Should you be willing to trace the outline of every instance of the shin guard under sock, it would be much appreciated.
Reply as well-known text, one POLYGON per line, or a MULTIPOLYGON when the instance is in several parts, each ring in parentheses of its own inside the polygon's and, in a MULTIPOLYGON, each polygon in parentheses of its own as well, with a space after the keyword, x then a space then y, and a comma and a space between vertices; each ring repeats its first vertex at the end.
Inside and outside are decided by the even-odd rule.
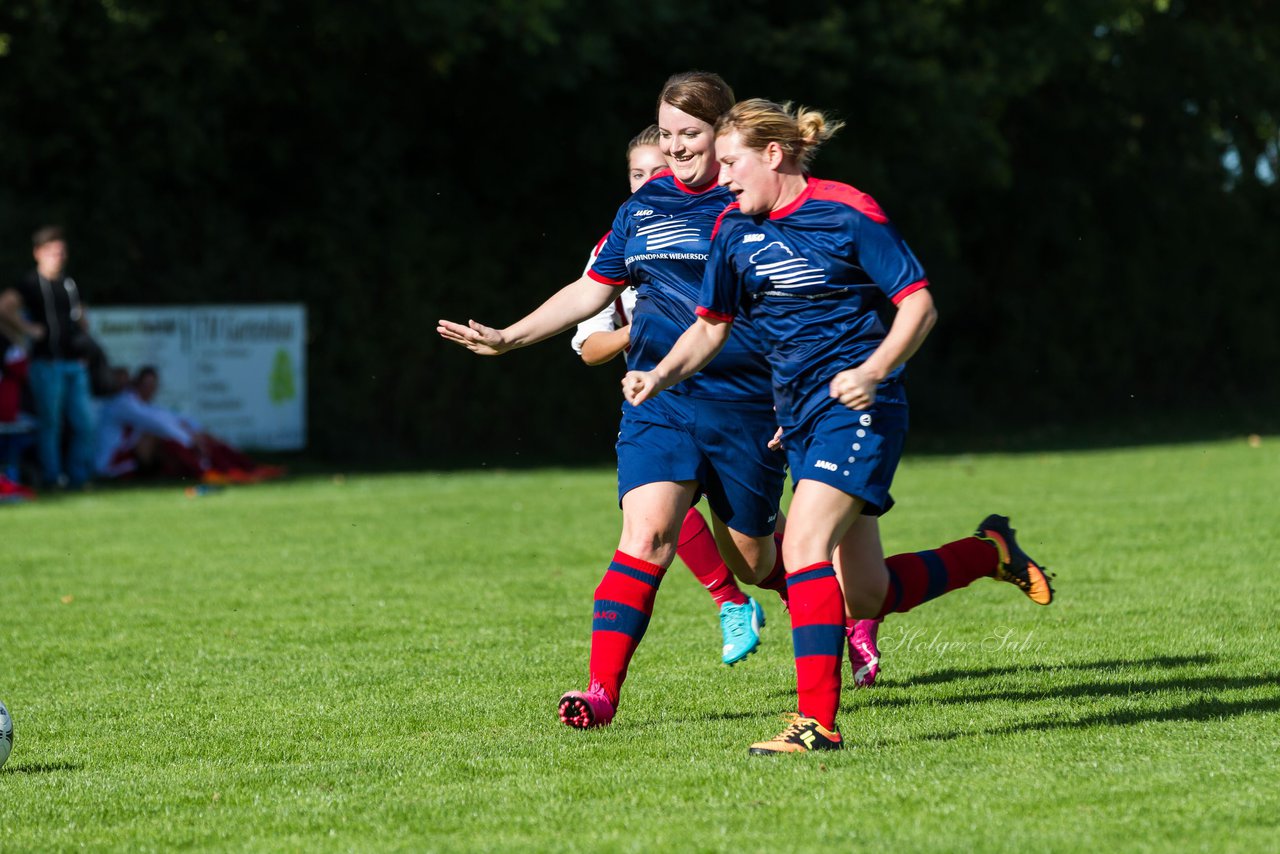
POLYGON ((631 657, 647 629, 657 591, 666 569, 618 551, 595 592, 590 659, 590 679, 602 687, 616 706, 631 657))
POLYGON ((798 709, 801 715, 814 718, 825 728, 834 729, 840 691, 842 653, 845 641, 844 626, 844 599, 830 561, 809 566, 788 575, 789 603, 797 678, 798 709))

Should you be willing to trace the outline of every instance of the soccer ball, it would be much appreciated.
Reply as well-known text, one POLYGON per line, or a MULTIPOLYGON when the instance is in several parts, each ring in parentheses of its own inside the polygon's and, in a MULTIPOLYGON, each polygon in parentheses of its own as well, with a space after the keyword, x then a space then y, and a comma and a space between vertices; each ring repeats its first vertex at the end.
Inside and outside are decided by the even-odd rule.
POLYGON ((4 765, 10 754, 12 747, 14 737, 13 732, 13 723, 8 711, 3 702, 0 702, 0 768, 4 765))

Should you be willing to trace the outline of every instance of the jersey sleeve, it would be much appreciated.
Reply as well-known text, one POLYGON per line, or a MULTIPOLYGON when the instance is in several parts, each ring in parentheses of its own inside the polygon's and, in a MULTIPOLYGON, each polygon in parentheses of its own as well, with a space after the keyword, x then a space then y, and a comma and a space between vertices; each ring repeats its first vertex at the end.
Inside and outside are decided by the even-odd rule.
POLYGON ((585 267, 583 271, 584 276, 588 274, 599 255, 601 249, 610 236, 607 232, 594 246, 590 253, 585 267))
POLYGON ((628 207, 624 204, 618 211, 615 217, 612 229, 597 248, 597 252, 586 273, 589 278, 602 284, 619 287, 629 284, 629 277, 625 261, 626 228, 629 224, 628 207))
POLYGON ((713 234, 710 256, 704 272, 696 314, 701 317, 727 322, 732 322, 738 311, 743 295, 743 283, 734 266, 730 249, 734 242, 735 232, 723 213, 713 234))
POLYGON ((897 305, 913 292, 929 286, 923 267, 892 223, 873 219, 859 213, 858 256, 859 264, 886 295, 897 305))

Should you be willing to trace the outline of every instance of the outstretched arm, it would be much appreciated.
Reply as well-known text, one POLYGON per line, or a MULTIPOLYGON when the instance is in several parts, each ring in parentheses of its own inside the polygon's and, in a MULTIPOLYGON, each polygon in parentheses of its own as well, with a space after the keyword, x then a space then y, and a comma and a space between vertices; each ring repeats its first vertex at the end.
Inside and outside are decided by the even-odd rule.
POLYGON ((854 368, 840 372, 830 382, 830 396, 837 399, 848 408, 856 410, 867 409, 875 402, 877 385, 918 350, 936 321, 937 313, 927 287, 908 295, 897 307, 897 311, 887 336, 866 361, 854 368))
POLYGON ((669 387, 695 374, 713 359, 728 339, 731 329, 731 322, 700 316, 680 337, 669 352, 654 369, 647 371, 630 371, 623 377, 622 384, 624 397, 634 405, 638 405, 669 387))
POLYGON ((532 312, 504 329, 491 328, 470 319, 466 325, 442 319, 438 321, 437 332, 444 338, 481 355, 497 355, 541 341, 569 328, 598 312, 613 299, 616 289, 585 276, 564 287, 532 312))

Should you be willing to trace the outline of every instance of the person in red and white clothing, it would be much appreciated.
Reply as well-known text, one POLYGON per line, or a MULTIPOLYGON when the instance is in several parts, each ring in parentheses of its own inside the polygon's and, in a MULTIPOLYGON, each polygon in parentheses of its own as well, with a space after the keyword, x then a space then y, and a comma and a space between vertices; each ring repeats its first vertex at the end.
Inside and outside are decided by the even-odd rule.
POLYGON ((154 399, 160 382, 155 367, 143 366, 131 381, 125 368, 114 368, 113 377, 119 391, 104 402, 100 410, 94 464, 98 476, 113 478, 150 474, 196 480, 210 484, 251 483, 281 476, 283 468, 258 464, 238 450, 209 433, 198 423, 172 410, 155 404, 154 399))
POLYGON ((22 410, 23 393, 26 387, 29 361, 26 347, 16 342, 25 340, 25 329, 0 321, 0 502, 24 501, 35 497, 35 492, 20 483, 19 463, 22 453, 33 440, 34 420, 22 410))

